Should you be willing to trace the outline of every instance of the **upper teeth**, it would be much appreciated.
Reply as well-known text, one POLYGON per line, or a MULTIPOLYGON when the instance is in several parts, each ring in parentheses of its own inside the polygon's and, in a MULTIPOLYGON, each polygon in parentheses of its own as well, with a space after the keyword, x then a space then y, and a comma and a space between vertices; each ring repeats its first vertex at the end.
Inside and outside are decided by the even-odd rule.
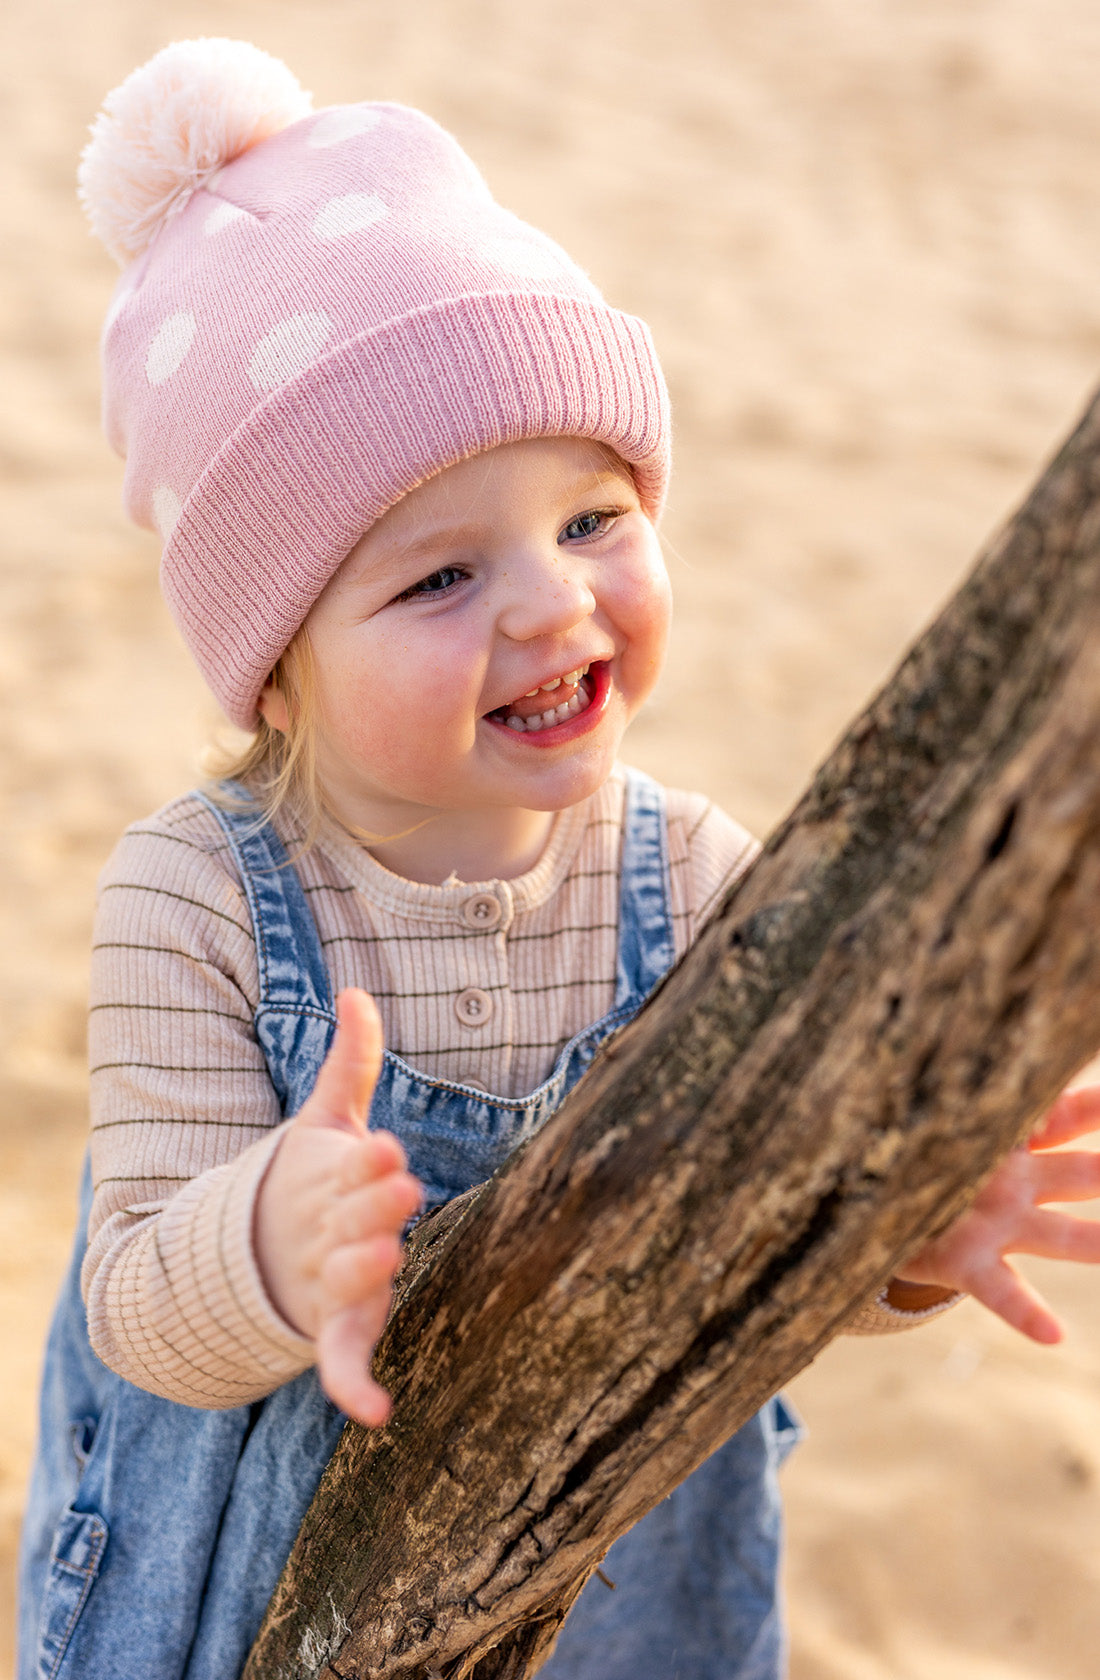
POLYGON ((567 686, 577 684, 583 675, 587 673, 590 666, 586 666, 557 677, 527 692, 524 697, 529 698, 535 697, 541 692, 551 692, 563 684, 567 686))

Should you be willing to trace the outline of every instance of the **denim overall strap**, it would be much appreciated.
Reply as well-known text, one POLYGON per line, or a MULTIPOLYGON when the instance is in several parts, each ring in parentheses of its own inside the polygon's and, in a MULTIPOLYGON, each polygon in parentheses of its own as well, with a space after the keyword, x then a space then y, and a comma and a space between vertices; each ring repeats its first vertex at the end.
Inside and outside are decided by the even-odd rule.
POLYGON ((615 1009, 637 1007, 673 965, 675 953, 669 897, 669 867, 664 795, 660 785, 643 773, 633 769, 627 771, 620 884, 619 931, 615 1009))
POLYGON ((236 862, 249 907, 256 945, 260 992, 253 1023, 284 1115, 296 1114, 310 1092, 336 1026, 331 986, 315 922, 301 883, 277 834, 242 787, 227 781, 222 787, 230 803, 219 804, 200 791, 197 796, 220 824, 236 862))

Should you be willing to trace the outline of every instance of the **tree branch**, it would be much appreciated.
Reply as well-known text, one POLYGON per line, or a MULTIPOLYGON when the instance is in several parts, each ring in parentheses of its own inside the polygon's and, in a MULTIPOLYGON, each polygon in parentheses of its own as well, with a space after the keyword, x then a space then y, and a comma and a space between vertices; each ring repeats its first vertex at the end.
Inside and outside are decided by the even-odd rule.
POLYGON ((566 1610, 604 1551, 818 1351, 924 1236, 945 1221, 1100 1042, 1100 946, 1093 929, 1100 887, 1100 416, 1094 406, 969 580, 837 748, 708 930, 634 1023, 616 1036, 552 1121, 492 1180, 451 1209, 410 1260, 375 1369, 396 1400, 391 1424, 372 1434, 350 1425, 316 1495, 245 1672, 245 1680, 325 1675, 500 1680, 534 1673, 566 1610))

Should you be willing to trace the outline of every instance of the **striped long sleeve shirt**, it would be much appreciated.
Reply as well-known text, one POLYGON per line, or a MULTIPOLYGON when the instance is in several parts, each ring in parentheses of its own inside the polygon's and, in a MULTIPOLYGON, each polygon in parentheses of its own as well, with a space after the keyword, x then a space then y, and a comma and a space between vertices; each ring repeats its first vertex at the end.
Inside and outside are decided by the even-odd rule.
MULTIPOLYGON (((279 1316, 265 1293, 250 1242, 255 1196, 282 1129, 278 1105, 252 1025, 260 985, 246 899, 221 829, 204 805, 190 794, 127 831, 101 877, 93 955, 90 1026, 94 1200, 83 1279, 93 1346, 108 1365, 140 1386, 186 1404, 219 1408, 257 1400, 313 1363, 313 1347, 279 1316)), ((295 862, 318 927, 334 988, 363 986, 378 1002, 388 1046, 421 1071, 514 1098, 543 1081, 565 1042, 612 1007, 616 968, 618 883, 624 780, 618 772, 590 799, 557 815, 546 850, 531 871, 515 879, 425 885, 396 877, 347 836, 330 830, 295 862)), ((676 954, 681 955, 756 849, 750 836, 700 795, 668 793, 672 915, 676 954)), ((860 1328, 895 1328, 900 1315, 875 1315, 860 1328)))

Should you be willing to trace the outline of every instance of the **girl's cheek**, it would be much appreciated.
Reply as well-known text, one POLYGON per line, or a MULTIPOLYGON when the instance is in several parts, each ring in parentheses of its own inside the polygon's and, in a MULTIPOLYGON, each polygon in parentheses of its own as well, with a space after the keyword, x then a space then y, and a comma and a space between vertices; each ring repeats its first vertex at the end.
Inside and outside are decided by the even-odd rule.
POLYGON ((657 630, 663 645, 667 640, 670 630, 672 614, 672 595, 670 579, 662 567, 655 594, 657 599, 656 612, 657 630))
POLYGON ((649 539, 638 558, 639 562, 636 571, 639 591, 654 621, 662 622, 666 628, 671 611, 671 583, 660 545, 655 533, 651 531, 649 539))
POLYGON ((671 590, 668 578, 663 568, 651 570, 639 580, 633 603, 633 629, 636 639, 654 652, 658 660, 662 658, 669 634, 671 619, 671 590))

